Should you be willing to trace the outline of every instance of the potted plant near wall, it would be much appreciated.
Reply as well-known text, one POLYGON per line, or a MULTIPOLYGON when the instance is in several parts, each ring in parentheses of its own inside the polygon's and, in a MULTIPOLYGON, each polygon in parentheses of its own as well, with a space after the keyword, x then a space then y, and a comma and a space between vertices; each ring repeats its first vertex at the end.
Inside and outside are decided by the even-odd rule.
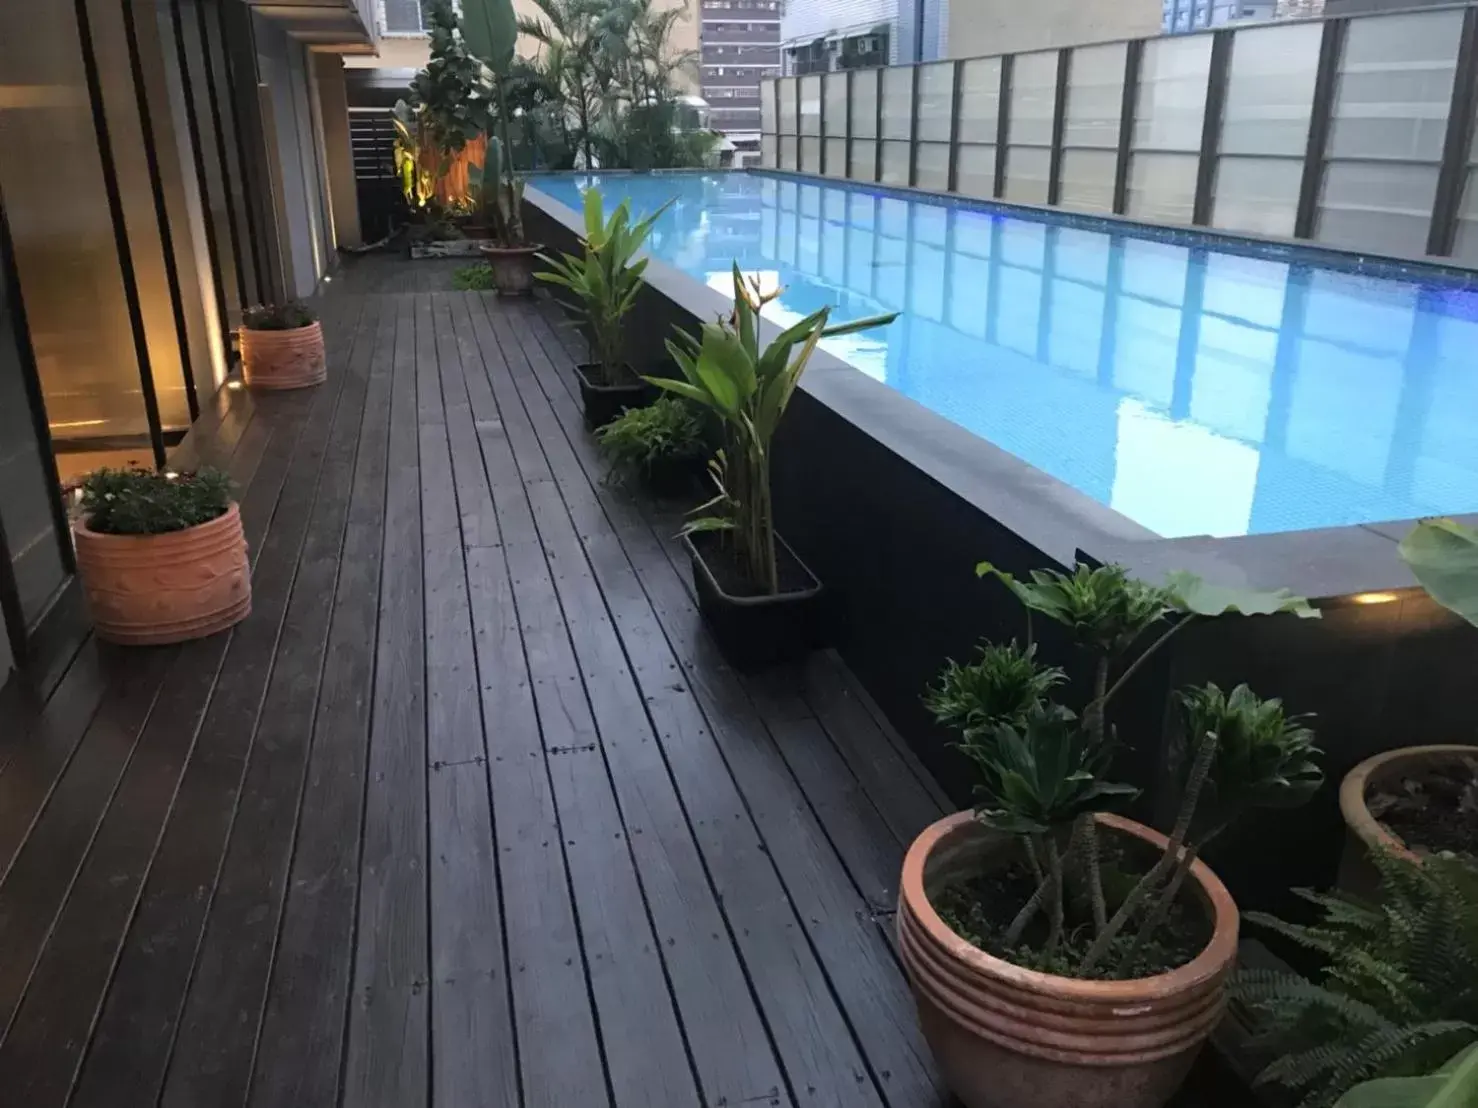
POLYGON ((1159 1108, 1173 1095, 1221 1015, 1237 945, 1239 911, 1225 888, 1199 857, 1202 849, 1251 808, 1301 804, 1321 782, 1311 730, 1274 700, 1261 700, 1243 685, 1228 693, 1211 684, 1177 693, 1181 725, 1176 771, 1179 805, 1169 836, 1108 811, 1137 791, 1108 777, 1116 739, 1104 716, 1115 694, 1153 651, 1193 619, 1228 612, 1317 614, 1297 596, 1216 589, 1185 573, 1159 588, 1132 579, 1117 566, 1037 573, 1026 583, 983 564, 979 569, 1007 584, 1030 613, 1055 620, 1094 658, 1094 691, 1078 713, 1055 697, 1066 676, 1038 660, 1033 645, 993 644, 972 665, 949 664, 925 700, 940 720, 959 731, 958 747, 980 770, 978 806, 935 823, 914 841, 903 864, 897 925, 901 956, 918 1004, 922 1028, 949 1085, 968 1108, 1159 1108), (1129 653, 1152 629, 1173 619, 1145 648, 1129 653))
POLYGON ((734 308, 727 320, 705 324, 697 337, 680 330, 666 345, 683 379, 645 378, 651 384, 699 404, 714 413, 723 428, 724 446, 708 464, 718 494, 696 509, 681 533, 690 557, 701 610, 725 655, 738 667, 752 668, 796 656, 815 643, 820 582, 775 532, 770 482, 772 441, 796 387, 820 339, 887 325, 897 313, 829 326, 829 306, 807 316, 762 347, 759 340, 760 313, 782 290, 763 292, 757 279, 746 282, 736 262, 733 268, 734 308))
POLYGON ((232 626, 249 615, 251 604, 250 570, 240 516, 226 475, 208 468, 192 474, 160 474, 148 471, 101 469, 83 481, 80 511, 73 528, 79 574, 97 635, 110 642, 135 645, 167 644, 205 636, 232 626))
POLYGON ((480 199, 484 219, 493 239, 481 247, 493 271, 493 283, 500 295, 531 295, 536 260, 543 245, 526 242, 522 218, 523 182, 514 174, 506 86, 514 64, 518 26, 512 0, 462 0, 462 34, 468 50, 488 67, 494 89, 499 136, 489 136, 480 181, 480 199))
POLYGON ((611 463, 611 476, 618 482, 634 477, 659 496, 676 497, 694 490, 703 471, 703 460, 710 451, 703 421, 690 402, 673 396, 664 396, 647 407, 631 408, 595 432, 598 442, 611 463))
POLYGON ((574 294, 576 311, 583 320, 590 343, 591 361, 576 366, 587 427, 600 428, 629 408, 641 406, 651 398, 651 389, 639 378, 627 359, 623 327, 641 287, 648 259, 635 257, 667 204, 635 224, 631 222, 629 202, 623 201, 607 220, 603 216, 603 201, 598 189, 588 189, 584 194, 583 212, 585 227, 582 255, 538 256, 550 269, 535 275, 541 280, 560 286, 574 294))
POLYGON ((261 305, 245 309, 240 336, 240 348, 243 380, 250 387, 268 390, 296 389, 321 384, 326 378, 326 359, 321 325, 312 309, 297 300, 278 305, 261 305))
MULTIPOLYGON (((1362 762, 1347 774, 1340 787, 1340 804, 1347 831, 1346 848, 1341 862, 1340 887, 1352 892, 1371 892, 1378 877, 1371 855, 1380 851, 1395 851, 1414 859, 1445 851, 1478 859, 1478 744, 1450 743, 1404 747, 1380 753, 1362 762)), ((1399 552, 1431 599, 1478 627, 1478 531, 1449 519, 1433 519, 1420 522, 1401 542, 1399 552)))

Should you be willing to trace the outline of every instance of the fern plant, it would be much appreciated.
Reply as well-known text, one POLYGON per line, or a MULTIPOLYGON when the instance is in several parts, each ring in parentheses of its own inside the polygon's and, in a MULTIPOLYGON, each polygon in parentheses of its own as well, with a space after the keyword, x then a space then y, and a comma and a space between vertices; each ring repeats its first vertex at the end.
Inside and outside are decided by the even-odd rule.
POLYGON ((1380 903, 1368 903, 1335 895, 1298 890, 1298 894, 1322 911, 1322 919, 1311 925, 1292 924, 1264 914, 1248 913, 1248 919, 1323 957, 1326 966, 1318 980, 1268 970, 1242 970, 1237 981, 1237 995, 1263 1017, 1262 1040, 1281 1055, 1262 1072, 1257 1081, 1284 1085, 1301 1094, 1300 1108, 1327 1108, 1358 1082, 1376 1078, 1413 1076, 1432 1072, 1457 1051, 1478 1040, 1478 871, 1460 859, 1433 857, 1418 865, 1388 852, 1371 855, 1381 877, 1380 903))

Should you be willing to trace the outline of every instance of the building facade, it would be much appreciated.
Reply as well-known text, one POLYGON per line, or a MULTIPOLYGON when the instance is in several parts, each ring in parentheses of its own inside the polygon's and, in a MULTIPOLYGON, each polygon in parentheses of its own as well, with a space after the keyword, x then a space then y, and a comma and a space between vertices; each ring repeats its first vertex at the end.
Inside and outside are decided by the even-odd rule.
POLYGON ((40 629, 72 587, 72 555, 63 504, 63 487, 99 465, 158 466, 226 379, 243 310, 250 305, 311 295, 332 263, 340 231, 358 221, 342 178, 348 155, 340 52, 373 50, 373 22, 366 0, 288 7, 229 0, 61 0, 41 5, 0 5, 0 142, 9 152, 34 152, 0 159, 0 611, 10 660, 28 661, 40 629))
POLYGON ((786 76, 934 60, 945 56, 949 27, 950 0, 787 0, 781 24, 782 64, 786 76))
POLYGON ((780 74, 780 0, 700 0, 700 95, 710 104, 710 126, 724 133, 737 149, 758 152, 760 131, 759 88, 761 80, 780 74))

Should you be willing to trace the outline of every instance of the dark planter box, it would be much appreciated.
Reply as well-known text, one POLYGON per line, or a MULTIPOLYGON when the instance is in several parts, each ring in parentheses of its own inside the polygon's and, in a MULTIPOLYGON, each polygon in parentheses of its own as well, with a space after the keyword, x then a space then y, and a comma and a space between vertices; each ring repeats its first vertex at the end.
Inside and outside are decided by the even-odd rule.
POLYGON ((586 426, 592 430, 604 426, 620 416, 626 409, 646 407, 656 399, 657 390, 649 384, 640 381, 634 385, 605 385, 593 383, 591 379, 592 364, 582 363, 576 366, 586 426))
POLYGON ((772 596, 732 596, 724 591, 704 557, 704 550, 713 550, 721 540, 715 532, 683 536, 683 544, 689 553, 700 610, 724 657, 738 670, 747 672, 799 659, 820 644, 822 584, 777 534, 777 554, 799 569, 810 583, 809 587, 772 596))
POLYGON ((700 490, 700 482, 706 470, 706 458, 661 459, 653 463, 642 475, 642 482, 645 488, 655 496, 665 500, 679 500, 691 497, 695 499, 700 490))

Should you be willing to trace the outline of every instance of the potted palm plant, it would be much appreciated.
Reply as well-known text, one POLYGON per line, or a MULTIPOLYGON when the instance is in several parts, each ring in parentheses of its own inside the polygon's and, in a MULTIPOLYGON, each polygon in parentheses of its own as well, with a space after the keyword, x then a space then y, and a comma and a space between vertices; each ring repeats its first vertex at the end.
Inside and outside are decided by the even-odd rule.
POLYGON ((321 325, 312 309, 297 300, 282 304, 253 306, 244 312, 240 341, 242 378, 249 387, 270 390, 296 389, 321 384, 326 378, 326 358, 321 325))
POLYGON ((1205 846, 1251 808, 1302 803, 1321 781, 1311 731, 1274 700, 1260 700, 1243 685, 1227 693, 1213 684, 1179 692, 1178 810, 1169 836, 1109 811, 1137 791, 1108 779, 1115 738, 1104 717, 1111 699, 1146 658, 1194 618, 1230 612, 1318 614, 1287 592, 1255 593, 1212 588, 1184 573, 1159 588, 1134 580, 1116 566, 1036 573, 1027 583, 983 563, 979 572, 997 576, 1032 613, 1058 621, 1094 661, 1094 689, 1079 713, 1052 697, 1065 675, 1039 662, 1032 645, 993 644, 971 665, 950 664, 925 699, 940 720, 959 731, 958 747, 980 770, 979 804, 930 826, 910 846, 902 871, 897 927, 901 958, 915 994, 923 1030, 949 1085, 968 1108, 1159 1108, 1173 1095, 1221 1014, 1237 946, 1238 910, 1227 890, 1198 856, 1205 846), (1130 649, 1158 625, 1174 620, 1130 659, 1130 649))
POLYGON ((462 0, 462 34, 468 50, 488 67, 494 87, 500 136, 489 136, 479 185, 483 216, 493 240, 481 247, 493 271, 493 283, 500 295, 531 295, 536 257, 543 246, 525 240, 522 218, 523 183, 513 171, 506 86, 514 63, 518 26, 512 0, 462 0))
POLYGON ((251 605, 250 570, 240 516, 226 475, 207 468, 193 474, 161 474, 139 470, 101 469, 83 481, 80 513, 73 526, 78 570, 96 632, 101 639, 122 644, 149 645, 173 643, 205 636, 234 625, 249 614, 251 605))
POLYGON ((642 406, 653 395, 626 360, 623 324, 641 288, 648 259, 636 257, 656 220, 669 205, 665 204, 645 218, 632 224, 629 203, 623 200, 606 220, 600 191, 592 188, 584 192, 583 213, 585 228, 582 255, 538 256, 550 269, 535 275, 541 280, 566 288, 576 297, 576 311, 582 316, 590 343, 592 361, 576 366, 587 426, 593 429, 606 425, 628 408, 642 406))
POLYGON ((651 384, 698 403, 713 412, 724 429, 725 445, 708 464, 718 494, 696 509, 681 533, 690 557, 701 610, 725 655, 738 667, 753 668, 800 654, 815 642, 820 582, 775 532, 770 483, 772 441, 797 384, 820 339, 886 325, 897 313, 828 326, 829 308, 820 309, 780 333, 762 349, 758 338, 760 311, 782 291, 762 292, 757 278, 747 283, 736 262, 733 268, 734 308, 727 320, 705 324, 697 337, 680 330, 666 346, 682 373, 682 379, 645 378, 651 384))
MULTIPOLYGON (((1372 856, 1381 851, 1393 851, 1414 860, 1442 850, 1478 858, 1478 747, 1470 743, 1447 743, 1403 747, 1376 754, 1351 770, 1340 784, 1340 807, 1346 826, 1346 843, 1341 863, 1339 885, 1348 892, 1371 892, 1379 877, 1372 856)), ((1446 518, 1423 520, 1402 539, 1399 550, 1418 582, 1436 602, 1478 627, 1478 530, 1446 518)))

